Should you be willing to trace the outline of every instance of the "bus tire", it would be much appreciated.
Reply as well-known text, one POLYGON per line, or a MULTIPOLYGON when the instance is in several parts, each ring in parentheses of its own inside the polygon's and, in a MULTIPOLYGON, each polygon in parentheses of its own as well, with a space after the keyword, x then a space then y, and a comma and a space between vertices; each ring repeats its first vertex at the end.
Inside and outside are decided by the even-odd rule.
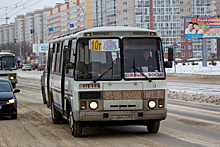
POLYGON ((16 84, 14 83, 12 83, 13 88, 16 88, 16 84))
POLYGON ((43 100, 43 104, 47 104, 46 99, 45 91, 43 87, 42 89, 42 94, 43 100))
POLYGON ((69 123, 71 130, 72 135, 75 137, 79 137, 82 133, 82 127, 81 122, 77 121, 74 121, 74 118, 71 110, 69 118, 69 123))
POLYGON ((56 110, 54 106, 54 102, 52 100, 51 108, 51 112, 52 120, 54 124, 59 124, 61 122, 62 118, 61 112, 60 114, 57 110, 56 110))
POLYGON ((157 133, 159 129, 160 125, 160 121, 156 120, 158 121, 150 121, 147 125, 148 132, 153 133, 157 133))

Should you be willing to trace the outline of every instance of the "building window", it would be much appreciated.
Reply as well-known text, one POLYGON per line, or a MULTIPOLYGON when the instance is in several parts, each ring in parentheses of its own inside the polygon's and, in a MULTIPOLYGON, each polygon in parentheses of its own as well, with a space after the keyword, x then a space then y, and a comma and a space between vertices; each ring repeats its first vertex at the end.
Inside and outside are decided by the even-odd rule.
POLYGON ((183 8, 182 9, 181 7, 180 12, 183 12, 183 8))
POLYGON ((123 5, 127 5, 127 2, 123 2, 123 5))
POLYGON ((187 1, 187 4, 190 4, 190 1, 187 1))
POLYGON ((123 13, 127 13, 127 9, 123 9, 123 13))
POLYGON ((180 5, 184 4, 183 3, 183 1, 180 1, 180 5))
POLYGON ((184 31, 181 31, 181 34, 184 34, 184 31))
POLYGON ((188 57, 192 57, 192 53, 188 53, 188 57))
POLYGON ((124 21, 127 21, 128 19, 128 17, 124 17, 124 21))
POLYGON ((174 57, 178 57, 178 53, 174 53, 174 57))
POLYGON ((185 46, 183 45, 181 45, 181 49, 185 49, 185 46))
POLYGON ((181 42, 184 42, 186 40, 183 38, 181 38, 181 42))
POLYGON ((180 16, 180 19, 184 19, 184 16, 180 16))
POLYGON ((191 39, 188 39, 188 42, 191 42, 191 39))
POLYGON ((125 24, 123 25, 127 27, 128 25, 129 24, 125 24))
POLYGON ((181 53, 181 57, 185 57, 185 53, 181 53))
POLYGON ((190 12, 190 8, 187 8, 187 12, 190 12))
POLYGON ((188 45, 188 49, 191 49, 191 45, 188 45))

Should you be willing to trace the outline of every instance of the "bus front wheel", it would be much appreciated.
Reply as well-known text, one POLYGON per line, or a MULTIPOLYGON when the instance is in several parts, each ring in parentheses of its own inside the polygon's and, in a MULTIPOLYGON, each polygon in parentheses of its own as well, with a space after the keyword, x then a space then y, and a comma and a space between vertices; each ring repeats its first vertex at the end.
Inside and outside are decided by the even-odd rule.
POLYGON ((56 124, 60 123, 61 119, 62 121, 62 117, 61 113, 57 111, 54 107, 54 103, 52 100, 51 109, 51 114, 53 123, 56 124))
POLYGON ((14 83, 12 83, 12 87, 15 88, 16 88, 16 84, 14 83))
POLYGON ((79 137, 82 133, 82 127, 81 122, 74 121, 73 115, 71 110, 69 118, 70 129, 71 127, 71 132, 74 137, 79 137))
POLYGON ((160 125, 160 121, 158 120, 156 121, 152 121, 147 123, 147 126, 148 132, 153 133, 157 133, 159 129, 160 125))

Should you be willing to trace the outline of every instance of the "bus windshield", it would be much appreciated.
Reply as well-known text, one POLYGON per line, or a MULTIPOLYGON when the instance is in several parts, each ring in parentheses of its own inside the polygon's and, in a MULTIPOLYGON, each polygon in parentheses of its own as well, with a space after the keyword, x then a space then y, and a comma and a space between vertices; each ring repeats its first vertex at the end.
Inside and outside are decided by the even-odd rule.
POLYGON ((94 38, 92 39, 82 38, 78 40, 77 45, 77 57, 75 75, 75 79, 80 80, 95 80, 93 81, 100 80, 117 80, 121 79, 121 69, 120 67, 121 63, 120 57, 121 59, 120 50, 120 42, 119 38, 103 39, 105 38, 98 39, 94 38))
POLYGON ((13 56, 3 56, 1 57, 0 58, 0 63, 1 61, 0 68, 1 70, 5 70, 13 68, 15 68, 15 57, 13 56))
POLYGON ((164 78, 165 74, 164 75, 164 70, 162 56, 162 44, 160 39, 158 38, 127 38, 127 37, 123 39, 123 44, 124 64, 124 75, 125 79, 131 79, 138 78, 142 79, 147 77, 150 78, 164 78))

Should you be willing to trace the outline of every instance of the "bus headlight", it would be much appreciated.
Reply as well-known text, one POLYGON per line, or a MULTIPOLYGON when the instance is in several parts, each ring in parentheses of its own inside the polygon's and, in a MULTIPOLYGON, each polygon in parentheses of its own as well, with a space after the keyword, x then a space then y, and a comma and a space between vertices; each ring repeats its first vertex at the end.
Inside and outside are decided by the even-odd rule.
POLYGON ((98 108, 98 103, 94 101, 92 101, 92 103, 91 101, 89 105, 92 110, 94 110, 98 108))
POLYGON ((15 77, 10 77, 11 80, 15 79, 13 78, 15 77))
POLYGON ((149 108, 151 108, 152 109, 156 107, 156 102, 152 100, 151 101, 150 100, 148 104, 149 108))
POLYGON ((11 100, 7 100, 6 103, 7 104, 11 104, 15 102, 15 100, 13 99, 9 99, 11 100))

